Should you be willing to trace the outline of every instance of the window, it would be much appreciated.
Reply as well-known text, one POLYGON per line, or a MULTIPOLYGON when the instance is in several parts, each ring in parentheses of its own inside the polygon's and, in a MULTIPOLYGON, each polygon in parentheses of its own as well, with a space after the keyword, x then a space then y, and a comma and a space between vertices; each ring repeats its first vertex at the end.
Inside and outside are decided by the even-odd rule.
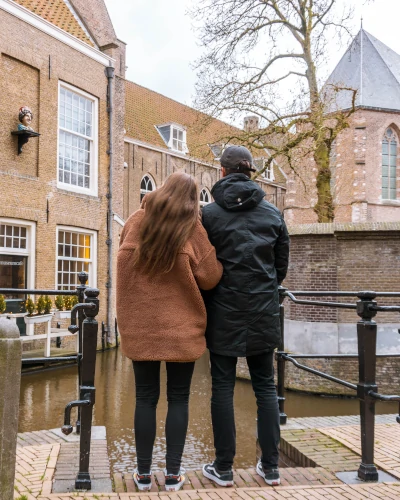
POLYGON ((202 207, 208 204, 211 200, 211 196, 208 190, 204 188, 203 188, 200 193, 200 207, 202 207))
POLYGON ((172 127, 172 149, 179 151, 185 152, 186 148, 186 145, 184 137, 184 131, 179 129, 175 127, 172 127))
POLYGON ((176 124, 168 124, 156 126, 156 128, 166 144, 170 149, 184 153, 188 152, 186 141, 186 131, 183 127, 176 124))
POLYGON ((397 160, 397 142, 395 132, 390 128, 388 128, 382 142, 382 199, 396 200, 397 198, 396 180, 397 160))
POLYGON ((83 271, 89 273, 89 286, 96 286, 96 260, 95 256, 96 248, 96 234, 90 231, 65 228, 59 228, 57 235, 58 239, 57 244, 57 289, 62 290, 74 290, 79 283, 77 274, 83 271))
MULTIPOLYGON (((0 218, 0 288, 34 288, 35 280, 35 235, 36 227, 34 222, 16 219, 6 218, 0 218)), ((5 294, 6 304, 6 313, 19 313, 24 311, 23 306, 26 296, 14 292, 9 294, 5 294)), ((29 334, 33 334, 33 325, 26 325, 23 318, 16 318, 16 322, 21 335, 29 334)))
POLYGON ((4 251, 13 250, 13 253, 27 253, 27 228, 22 226, 7 224, 0 224, 0 250, 4 251))
POLYGON ((265 159, 263 162, 263 168, 266 167, 262 175, 264 178, 269 180, 272 181, 274 180, 273 166, 273 162, 272 162, 268 164, 268 160, 265 159))
POLYGON ((97 195, 97 99, 63 84, 59 88, 59 134, 58 157, 58 186, 73 191, 90 194, 97 195))
POLYGON ((140 188, 140 201, 142 201, 144 197, 147 193, 151 192, 156 189, 155 183, 152 178, 148 175, 146 175, 142 178, 140 188))

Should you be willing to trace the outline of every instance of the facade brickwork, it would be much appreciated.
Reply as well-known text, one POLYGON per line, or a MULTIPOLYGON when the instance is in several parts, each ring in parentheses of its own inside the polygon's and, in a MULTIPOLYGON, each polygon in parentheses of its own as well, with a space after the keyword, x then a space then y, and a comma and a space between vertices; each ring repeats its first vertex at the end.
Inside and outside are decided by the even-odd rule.
MULTIPOLYGON (((317 234, 318 225, 310 226, 308 232, 299 233, 299 227, 288 227, 291 234, 291 248, 289 270, 284 285, 291 290, 357 291, 366 290, 400 292, 400 227, 395 223, 388 225, 383 224, 363 225, 364 230, 354 230, 361 225, 353 224, 345 231, 345 225, 330 224, 330 234, 317 234)), ((342 309, 338 310, 314 306, 296 305, 286 300, 286 318, 297 321, 355 323, 359 318, 353 310, 342 309)), ((393 323, 398 321, 398 315, 394 313, 379 313, 378 320, 383 323, 393 323)), ((384 302, 388 304, 396 302, 396 299, 385 298, 384 302)), ((353 298, 346 298, 345 302, 354 302, 353 298)), ((337 300, 329 297, 322 300, 337 300)))
MULTIPOLYGON (((331 159, 331 168, 332 174, 331 187, 334 198, 335 212, 335 222, 377 222, 400 221, 400 112, 374 109, 364 109, 360 108, 349 118, 349 127, 340 134, 334 144, 331 159), (397 200, 382 199, 382 141, 388 128, 392 129, 397 137, 397 200)), ((298 167, 301 180, 292 173, 288 172, 285 218, 288 224, 307 224, 317 222, 317 217, 312 208, 318 199, 315 184, 317 171, 313 158, 309 158, 298 167)))
MULTIPOLYGON (((109 169, 109 123, 107 105, 107 79, 104 71, 106 65, 35 27, 29 25, 29 44, 20 33, 27 33, 26 22, 1 10, 0 23, 0 39, 2 104, 0 142, 0 176, 1 196, 0 219, 18 220, 19 225, 25 223, 33 224, 36 234, 35 257, 28 257, 33 260, 34 278, 27 283, 30 288, 52 289, 56 288, 56 235, 58 226, 91 230, 97 234, 97 260, 94 264, 97 269, 97 281, 91 285, 100 288, 100 308, 99 321, 106 321, 108 248, 107 243, 108 228, 107 224, 109 169), (97 130, 97 158, 98 194, 83 194, 57 187, 59 84, 67 84, 78 92, 83 91, 98 101, 97 130), (17 138, 10 135, 10 131, 18 129, 18 109, 23 105, 29 106, 33 112, 32 128, 41 134, 39 138, 31 138, 23 148, 22 154, 17 155, 17 138)), ((113 155, 113 209, 118 215, 122 209, 122 199, 119 203, 118 193, 122 193, 124 100, 124 68, 116 67, 116 76, 113 81, 114 88, 113 155)), ((114 221, 113 252, 117 250, 119 225, 114 221)), ((121 43, 121 51, 124 59, 125 46, 121 43)), ((93 9, 101 2, 90 2, 93 9)), ((111 50, 118 52, 118 45, 111 50)), ((116 315, 113 311, 112 324, 116 315)))

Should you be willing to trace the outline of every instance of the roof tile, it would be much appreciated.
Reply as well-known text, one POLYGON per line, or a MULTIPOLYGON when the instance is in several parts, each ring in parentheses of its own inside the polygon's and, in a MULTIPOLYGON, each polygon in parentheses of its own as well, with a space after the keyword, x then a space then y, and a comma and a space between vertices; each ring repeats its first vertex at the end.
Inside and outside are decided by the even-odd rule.
POLYGON ((94 45, 92 41, 84 29, 80 24, 67 4, 64 0, 12 0, 16 3, 22 6, 70 34, 93 47, 94 45))

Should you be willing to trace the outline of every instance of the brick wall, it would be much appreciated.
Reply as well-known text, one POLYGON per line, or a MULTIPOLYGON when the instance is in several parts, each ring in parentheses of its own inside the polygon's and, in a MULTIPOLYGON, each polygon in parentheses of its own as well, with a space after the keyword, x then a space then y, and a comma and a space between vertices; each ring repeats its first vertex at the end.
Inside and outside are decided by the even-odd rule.
MULTIPOLYGON (((291 234, 291 246, 289 270, 284 285, 291 290, 357 291, 364 290, 387 291, 400 291, 400 223, 383 224, 367 224, 320 224, 308 226, 304 225, 288 227, 291 234)), ((354 311, 342 309, 338 310, 313 306, 295 305, 286 299, 286 318, 298 321, 355 323, 359 318, 354 311)), ((398 322, 398 313, 382 313, 377 315, 377 321, 384 323, 398 322)), ((388 304, 397 302, 388 298, 383 301, 388 304)), ((356 299, 346 298, 345 302, 354 302, 356 299)), ((322 300, 333 300, 329 297, 322 300)))
MULTIPOLYGON (((286 389, 319 394, 356 396, 356 392, 350 389, 317 376, 296 367, 291 363, 287 361, 285 371, 285 387, 286 389)), ((357 358, 338 359, 304 359, 298 360, 300 363, 343 380, 356 384, 358 381, 358 362, 357 358)), ((376 379, 378 387, 378 391, 383 394, 399 394, 400 390, 400 358, 377 358, 377 366, 376 379)), ((237 377, 246 379, 250 378, 245 358, 239 358, 237 369, 237 377)))
MULTIPOLYGON (((55 288, 56 270, 56 232, 58 224, 94 230, 97 234, 97 285, 100 290, 100 307, 99 322, 106 320, 106 291, 108 250, 107 243, 107 198, 109 174, 108 139, 109 130, 107 108, 107 81, 102 64, 31 26, 27 26, 23 21, 3 11, 0 17, 0 48, 1 62, 0 83, 2 90, 2 112, 0 116, 0 179, 2 200, 0 208, 0 217, 33 221, 36 225, 36 237, 35 288, 55 288), (98 126, 98 196, 73 193, 57 188, 58 82, 65 82, 98 98, 99 105, 98 126), (16 138, 11 136, 11 130, 16 130, 18 123, 18 108, 23 105, 31 106, 34 116, 32 127, 42 135, 38 138, 32 139, 25 145, 21 156, 17 155, 16 138), (20 34, 25 33, 30 43, 20 34), (49 72, 49 59, 52 67, 49 72)), ((122 203, 124 115, 124 81, 117 76, 115 80, 114 133, 114 211, 122 216, 122 203)), ((118 247, 118 226, 115 222, 114 241, 114 253, 118 247)))

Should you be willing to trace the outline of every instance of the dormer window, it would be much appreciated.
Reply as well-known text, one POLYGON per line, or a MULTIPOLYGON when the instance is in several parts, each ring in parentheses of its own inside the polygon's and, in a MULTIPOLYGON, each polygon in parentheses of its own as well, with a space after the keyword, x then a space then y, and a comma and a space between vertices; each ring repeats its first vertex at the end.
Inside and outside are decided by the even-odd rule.
POLYGON ((209 146, 216 160, 219 160, 222 155, 224 149, 224 145, 222 144, 211 144, 207 145, 209 146))
POLYGON ((181 152, 185 154, 188 153, 188 150, 186 142, 186 130, 181 126, 177 124, 169 124, 156 126, 156 128, 165 142, 169 149, 176 151, 181 152))
POLYGON ((272 181, 274 180, 273 163, 274 162, 270 162, 268 165, 268 160, 264 159, 263 162, 263 168, 266 167, 262 175, 265 179, 272 181))

